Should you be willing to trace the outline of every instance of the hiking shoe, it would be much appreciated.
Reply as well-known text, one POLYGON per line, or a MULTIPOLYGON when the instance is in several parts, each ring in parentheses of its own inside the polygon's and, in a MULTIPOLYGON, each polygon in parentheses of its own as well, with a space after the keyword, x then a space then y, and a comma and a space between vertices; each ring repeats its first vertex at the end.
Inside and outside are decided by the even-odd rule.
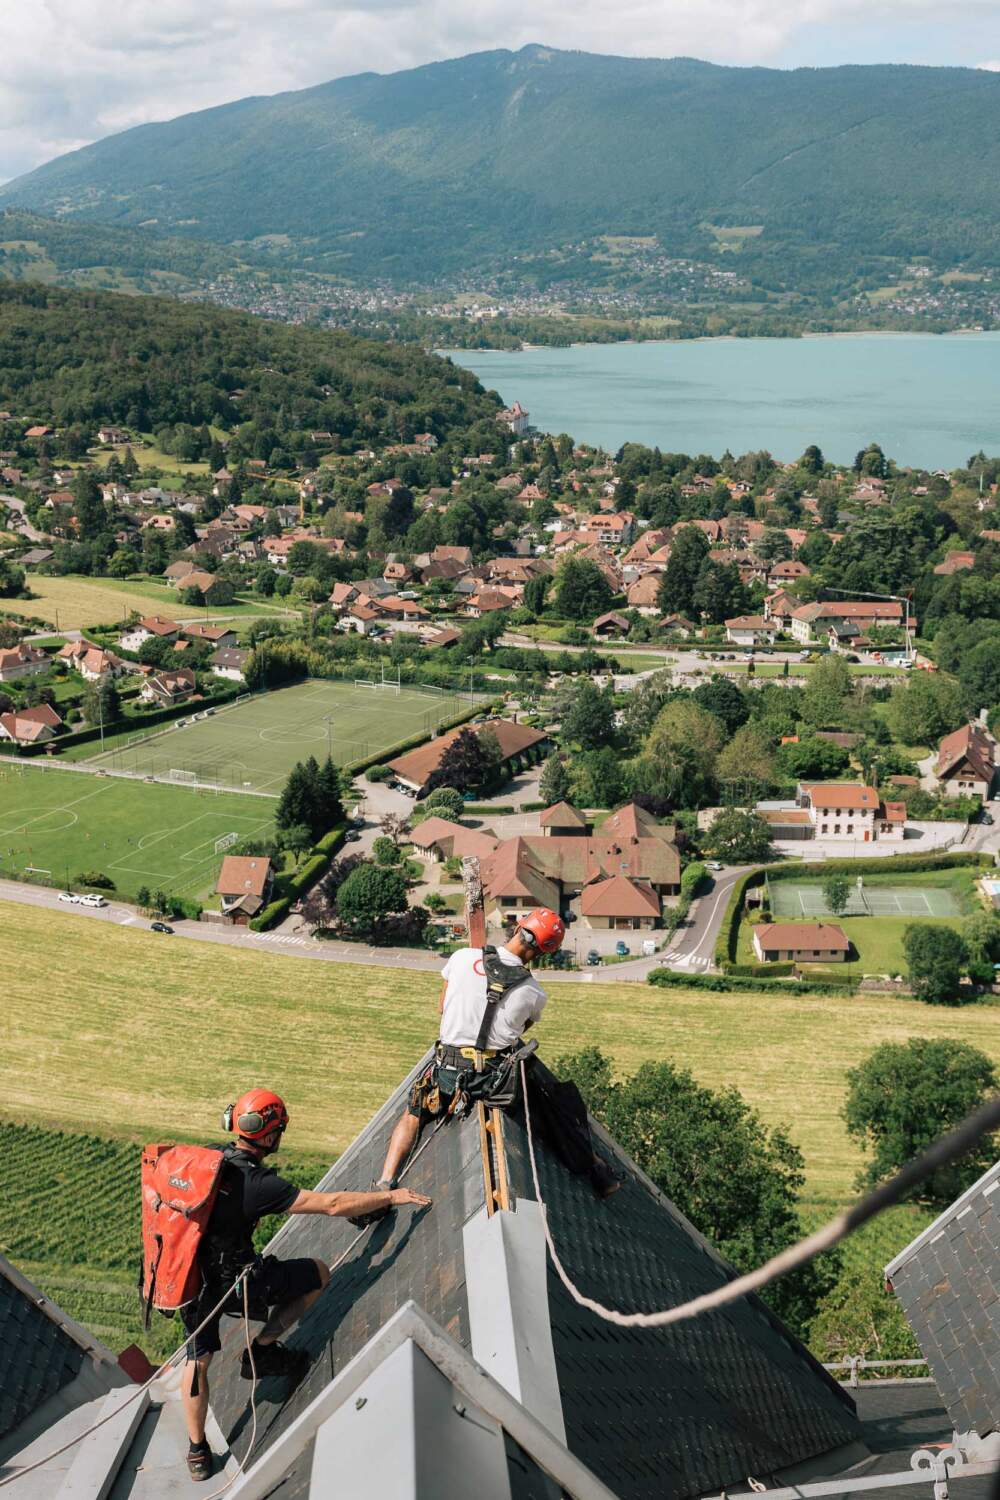
POLYGON ((255 1340, 252 1346, 253 1362, 251 1366, 250 1351, 244 1348, 241 1359, 241 1376, 245 1379, 272 1377, 286 1377, 295 1383, 301 1380, 309 1366, 309 1355, 303 1350, 292 1350, 277 1341, 266 1345, 259 1345, 255 1340))
POLYGON ((597 1197, 603 1200, 609 1197, 619 1190, 622 1185, 621 1180, 601 1158, 595 1156, 591 1169, 590 1176, 591 1184, 597 1197))
POLYGON ((208 1480, 214 1472, 214 1455, 207 1442, 196 1448, 189 1448, 186 1458, 189 1474, 192 1480, 198 1482, 208 1480))
MULTIPOLYGON (((359 1229, 366 1228, 388 1216, 393 1211, 389 1205, 383 1208, 349 1218, 347 1222, 359 1229)), ((386 1180, 373 1180, 369 1190, 373 1192, 380 1191, 390 1191, 396 1184, 386 1180)))

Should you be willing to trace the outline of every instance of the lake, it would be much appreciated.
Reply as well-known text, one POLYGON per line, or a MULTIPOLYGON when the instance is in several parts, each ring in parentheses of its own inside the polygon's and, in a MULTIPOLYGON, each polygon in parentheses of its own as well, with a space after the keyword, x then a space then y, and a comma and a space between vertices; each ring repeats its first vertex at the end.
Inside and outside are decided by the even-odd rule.
POLYGON ((728 448, 733 454, 764 448, 783 461, 797 458, 809 443, 818 443, 827 458, 844 464, 873 439, 898 462, 916 467, 952 469, 977 451, 1000 454, 1000 331, 956 336, 865 334, 795 339, 731 339, 539 348, 518 352, 469 350, 447 351, 455 362, 472 371, 508 403, 517 399, 529 410, 532 425, 615 451, 626 441, 636 441, 668 451, 719 456, 728 448))

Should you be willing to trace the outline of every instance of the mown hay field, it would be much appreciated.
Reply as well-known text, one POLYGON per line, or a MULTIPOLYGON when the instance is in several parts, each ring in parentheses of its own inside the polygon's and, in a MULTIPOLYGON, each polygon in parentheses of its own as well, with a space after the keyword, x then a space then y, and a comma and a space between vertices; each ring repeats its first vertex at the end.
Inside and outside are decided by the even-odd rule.
POLYGON ((146 615, 158 613, 172 619, 179 616, 185 620, 225 616, 248 617, 279 612, 263 604, 249 605, 238 602, 213 608, 183 605, 179 602, 177 591, 166 586, 142 582, 120 582, 109 579, 94 579, 75 576, 48 576, 32 573, 27 581, 33 598, 8 601, 5 612, 41 619, 61 631, 119 622, 132 612, 146 615))
MULTIPOLYGON (((288 1147, 335 1159, 434 1037, 439 983, 434 974, 310 959, 212 945, 33 907, 0 902, 0 971, 4 976, 0 1028, 0 1080, 7 1119, 133 1138, 213 1138, 220 1107, 253 1082, 266 1083, 284 1093, 292 1111, 288 1147)), ((881 1042, 924 1036, 969 1041, 1000 1064, 1000 1007, 942 1009, 894 996, 726 995, 628 984, 550 983, 550 1002, 537 1032, 547 1058, 593 1043, 623 1072, 648 1059, 673 1059, 712 1087, 735 1085, 769 1124, 784 1124, 805 1155, 809 1203, 842 1203, 849 1197, 860 1159, 840 1120, 847 1072, 881 1042)))

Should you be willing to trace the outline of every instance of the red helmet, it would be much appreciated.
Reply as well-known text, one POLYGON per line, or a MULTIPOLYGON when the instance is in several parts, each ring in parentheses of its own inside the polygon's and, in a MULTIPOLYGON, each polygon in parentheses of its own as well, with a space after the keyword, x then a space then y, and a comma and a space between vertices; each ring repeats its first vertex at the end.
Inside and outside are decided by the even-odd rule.
POLYGON ((519 923, 519 929, 528 935, 533 945, 542 953, 552 953, 559 949, 565 935, 565 924, 558 914, 547 908, 536 908, 519 923))
POLYGON ((223 1114, 223 1126, 228 1131, 236 1131, 241 1137, 252 1140, 264 1138, 276 1128, 283 1132, 288 1125, 289 1117, 283 1100, 275 1093, 266 1089, 256 1088, 245 1092, 235 1103, 228 1106, 223 1114))

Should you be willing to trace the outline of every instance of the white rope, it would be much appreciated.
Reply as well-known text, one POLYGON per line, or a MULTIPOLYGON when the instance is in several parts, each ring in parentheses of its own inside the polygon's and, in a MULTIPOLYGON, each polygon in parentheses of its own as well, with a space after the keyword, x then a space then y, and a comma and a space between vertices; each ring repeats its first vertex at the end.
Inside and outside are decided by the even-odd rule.
POLYGON ((168 1358, 157 1368, 149 1379, 141 1385, 109 1415, 100 1419, 82 1432, 55 1450, 4 1478, 0 1479, 0 1488, 8 1486, 60 1456, 108 1423, 115 1420, 157 1380, 169 1370, 186 1350, 189 1344, 215 1316, 232 1294, 243 1284, 246 1297, 245 1280, 252 1266, 247 1266, 239 1274, 232 1286, 228 1287, 220 1300, 202 1322, 168 1358))
POLYGON ((624 1313, 607 1307, 581 1293, 566 1272, 554 1244, 539 1181, 532 1130, 526 1070, 522 1060, 521 1079, 531 1171, 537 1201, 541 1211, 544 1237, 557 1274, 574 1301, 607 1321, 622 1327, 661 1328, 716 1310, 758 1290, 836 1245, 860 1226, 906 1196, 912 1187, 942 1166, 959 1158, 974 1142, 1000 1124, 1000 1095, 992 1099, 880 1187, 807 1237, 770 1258, 763 1265, 711 1291, 672 1308, 650 1313, 624 1313))
POLYGON ((256 1442, 258 1419, 256 1400, 257 1374, 250 1333, 249 1319, 247 1278, 244 1273, 242 1286, 244 1333, 252 1380, 250 1397, 252 1420, 250 1440, 243 1457, 239 1462, 236 1470, 223 1486, 206 1499, 219 1500, 242 1475, 256 1442))

